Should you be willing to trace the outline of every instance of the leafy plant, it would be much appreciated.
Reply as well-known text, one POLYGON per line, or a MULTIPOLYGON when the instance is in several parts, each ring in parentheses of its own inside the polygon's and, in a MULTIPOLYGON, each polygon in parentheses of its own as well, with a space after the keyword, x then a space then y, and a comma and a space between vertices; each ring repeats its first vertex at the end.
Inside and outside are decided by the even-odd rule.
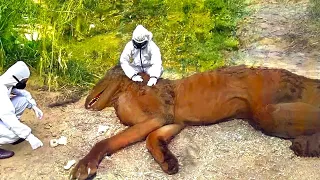
POLYGON ((193 72, 211 69, 224 65, 224 52, 236 50, 239 44, 237 38, 234 34, 237 22, 246 12, 246 0, 132 0, 128 1, 122 0, 40 0, 0 0, 0 68, 6 68, 17 60, 24 60, 32 67, 32 71, 38 75, 40 84, 49 86, 49 90, 68 85, 83 87, 88 87, 108 69, 118 63, 120 54, 127 42, 131 39, 132 33, 137 24, 142 24, 154 34, 153 39, 160 48, 165 69, 169 69, 186 75, 193 72), (28 40, 25 35, 32 36, 38 33, 38 38, 28 40))
POLYGON ((29 41, 25 38, 25 34, 30 34, 33 28, 34 23, 39 12, 36 4, 34 4, 32 0, 0 0, 0 69, 2 70, 8 67, 18 60, 25 60, 28 64, 32 65, 36 65, 39 57, 39 50, 38 52, 39 43, 33 41, 29 41))

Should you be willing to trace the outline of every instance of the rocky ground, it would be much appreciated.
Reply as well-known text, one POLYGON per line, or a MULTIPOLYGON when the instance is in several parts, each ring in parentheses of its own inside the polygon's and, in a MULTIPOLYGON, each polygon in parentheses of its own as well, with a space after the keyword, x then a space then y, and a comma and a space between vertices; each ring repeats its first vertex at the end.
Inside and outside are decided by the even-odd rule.
MULTIPOLYGON (((95 179, 124 179, 128 180, 143 179, 166 179, 170 180, 183 179, 189 180, 198 179, 282 179, 320 179, 319 169, 320 165, 320 158, 299 158, 289 149, 290 143, 289 141, 267 136, 253 129, 247 122, 240 120, 234 120, 214 125, 202 127, 189 127, 182 131, 172 142, 169 147, 179 160, 180 166, 179 174, 173 175, 168 175, 162 172, 160 168, 147 151, 144 142, 138 143, 118 152, 102 162, 95 179)), ((99 112, 88 111, 83 108, 84 98, 76 103, 63 107, 48 108, 48 105, 56 100, 61 94, 52 92, 34 91, 34 95, 45 114, 44 120, 37 120, 31 111, 27 111, 22 118, 33 130, 34 134, 44 141, 44 147, 33 151, 27 142, 16 145, 6 145, 1 147, 12 150, 16 153, 14 157, 0 161, 0 180, 41 180, 45 179, 54 180, 67 179, 70 170, 64 170, 63 166, 71 159, 79 160, 88 152, 95 142, 113 135, 125 128, 116 117, 112 108, 99 112), (50 139, 58 138, 65 135, 68 139, 67 145, 61 145, 54 148, 49 146, 50 139), (104 134, 97 134, 99 124, 109 126, 109 130, 104 134)), ((230 63, 235 64, 260 65, 270 67, 284 68, 296 73, 310 77, 320 79, 320 31, 308 17, 307 1, 265 1, 253 5, 254 13, 248 17, 241 23, 238 33, 242 41, 242 48, 230 58, 230 63)))

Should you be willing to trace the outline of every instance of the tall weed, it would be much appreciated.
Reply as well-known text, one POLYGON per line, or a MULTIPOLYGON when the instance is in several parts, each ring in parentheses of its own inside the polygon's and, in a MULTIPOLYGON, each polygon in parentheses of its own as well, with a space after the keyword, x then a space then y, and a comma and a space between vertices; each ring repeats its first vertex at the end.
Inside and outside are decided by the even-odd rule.
POLYGON ((43 85, 49 85, 49 90, 54 89, 67 85, 85 87, 89 86, 109 68, 118 63, 120 54, 126 44, 131 38, 132 32, 137 24, 142 24, 154 34, 154 40, 161 50, 165 69, 186 74, 196 71, 202 71, 215 68, 224 65, 224 52, 236 50, 239 44, 234 32, 236 28, 237 21, 246 13, 246 0, 144 0, 136 1, 114 0, 107 1, 101 0, 0 0, 0 68, 6 68, 17 60, 24 60, 31 66, 34 73, 38 74, 39 83, 43 85), (34 31, 40 34, 38 40, 26 40, 23 30, 34 31))

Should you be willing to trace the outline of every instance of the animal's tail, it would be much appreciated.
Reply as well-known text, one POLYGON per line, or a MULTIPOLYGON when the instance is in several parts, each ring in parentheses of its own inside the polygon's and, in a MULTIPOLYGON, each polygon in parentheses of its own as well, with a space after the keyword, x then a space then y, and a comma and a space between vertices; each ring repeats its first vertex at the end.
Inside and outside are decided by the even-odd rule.
POLYGON ((48 107, 50 108, 62 106, 65 106, 69 104, 74 103, 80 100, 81 97, 78 97, 78 98, 63 100, 65 101, 60 101, 49 104, 48 107))
POLYGON ((65 106, 69 104, 78 102, 86 91, 87 90, 76 90, 78 91, 74 91, 66 93, 66 92, 61 95, 61 96, 57 98, 55 102, 49 104, 48 107, 50 108, 62 106, 65 106))

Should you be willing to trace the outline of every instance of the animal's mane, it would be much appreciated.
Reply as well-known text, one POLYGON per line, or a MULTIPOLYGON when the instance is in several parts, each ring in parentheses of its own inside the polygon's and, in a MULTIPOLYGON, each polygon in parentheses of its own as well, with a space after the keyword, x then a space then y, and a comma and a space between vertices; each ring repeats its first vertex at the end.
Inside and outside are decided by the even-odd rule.
MULTIPOLYGON (((202 73, 217 73, 226 75, 239 76, 245 76, 249 75, 253 73, 261 73, 267 70, 272 71, 277 71, 281 73, 286 76, 287 76, 292 73, 291 72, 287 70, 279 68, 277 69, 278 68, 259 67, 261 66, 255 67, 243 65, 238 65, 236 66, 223 66, 213 70, 210 70, 203 72, 202 73)), ((125 76, 125 74, 120 65, 121 64, 118 64, 116 65, 107 71, 107 74, 117 77, 125 76)), ((159 82, 166 84, 174 80, 172 80, 163 78, 159 78, 159 82)), ((199 71, 198 73, 193 74, 193 75, 202 74, 199 71)), ((142 76, 144 76, 143 74, 142 72, 142 76)), ((187 78, 189 77, 184 77, 187 78)))
POLYGON ((218 72, 222 74, 228 74, 232 75, 237 74, 249 73, 256 72, 254 73, 261 72, 267 70, 281 70, 279 69, 275 69, 264 67, 251 67, 244 65, 239 65, 235 66, 226 66, 220 67, 215 70, 212 70, 218 72))
MULTIPOLYGON (((172 80, 161 78, 158 81, 157 85, 151 88, 159 95, 159 96, 162 100, 163 98, 163 102, 168 105, 172 105, 173 104, 174 94, 174 85, 172 82, 172 80)), ((115 78, 121 78, 123 77, 122 81, 126 81, 123 83, 125 83, 127 87, 124 88, 134 88, 135 90, 140 92, 140 94, 143 94, 147 88, 150 88, 145 84, 148 83, 144 81, 144 83, 137 83, 130 80, 126 76, 120 65, 116 65, 107 72, 107 73, 111 73, 107 75, 111 75, 115 78)), ((145 76, 147 75, 143 73, 140 75, 145 76)), ((119 79, 113 79, 116 80, 121 80, 119 79)))
MULTIPOLYGON (((235 76, 240 78, 249 76, 253 74, 258 74, 263 73, 267 70, 268 71, 272 71, 281 73, 284 78, 284 81, 287 81, 287 79, 296 79, 298 78, 300 82, 300 80, 305 78, 305 77, 298 75, 297 76, 287 70, 279 68, 279 69, 275 68, 261 67, 255 67, 243 65, 239 65, 235 66, 226 66, 220 67, 216 69, 203 72, 204 73, 217 73, 223 75, 231 76, 235 76)), ((115 80, 124 80, 124 79, 129 80, 126 76, 119 63, 107 71, 107 74, 111 75, 114 79, 115 80), (119 79, 119 78, 123 78, 123 79, 119 79)), ((164 79, 166 78, 160 78, 158 81, 158 85, 163 86, 174 86, 174 80, 164 79)), ((143 88, 143 85, 139 85, 138 89, 143 88)), ((199 72, 192 75, 196 75, 203 74, 199 72)), ((314 79, 314 81, 320 82, 320 80, 316 79, 314 79)), ((147 76, 145 75, 141 74, 143 75, 141 76, 147 76)), ((184 77, 187 78, 189 77, 184 77)), ((292 80, 295 81, 297 80, 292 80)))
POLYGON ((276 68, 260 67, 262 66, 255 67, 243 65, 240 65, 236 66, 224 66, 211 71, 211 72, 215 72, 221 74, 234 76, 238 77, 242 77, 249 76, 253 74, 262 74, 267 71, 277 72, 281 74, 284 77, 290 77, 290 78, 294 76, 294 78, 305 78, 305 77, 297 75, 294 75, 289 71, 285 69, 280 68, 276 68))
MULTIPOLYGON (((209 70, 204 72, 218 72, 224 74, 239 74, 249 72, 250 69, 256 71, 268 69, 269 68, 259 67, 249 67, 245 65, 240 65, 236 66, 223 66, 213 70, 209 70)), ((108 70, 107 73, 107 74, 115 76, 119 76, 125 75, 125 74, 120 65, 121 64, 118 64, 108 70)), ((162 82, 163 81, 171 81, 171 80, 163 78, 160 78, 162 82)), ((201 72, 197 72, 199 73, 194 73, 197 74, 201 74, 201 72)), ((143 76, 143 73, 142 74, 143 76)))
MULTIPOLYGON (((124 77, 126 76, 123 70, 120 65, 121 64, 118 64, 108 70, 106 74, 107 75, 111 75, 116 78, 120 77, 124 77)), ((159 78, 159 81, 158 82, 162 84, 165 84, 170 83, 171 80, 163 78, 159 78)), ((141 75, 142 77, 147 76, 149 76, 145 73, 141 73, 141 75)))

